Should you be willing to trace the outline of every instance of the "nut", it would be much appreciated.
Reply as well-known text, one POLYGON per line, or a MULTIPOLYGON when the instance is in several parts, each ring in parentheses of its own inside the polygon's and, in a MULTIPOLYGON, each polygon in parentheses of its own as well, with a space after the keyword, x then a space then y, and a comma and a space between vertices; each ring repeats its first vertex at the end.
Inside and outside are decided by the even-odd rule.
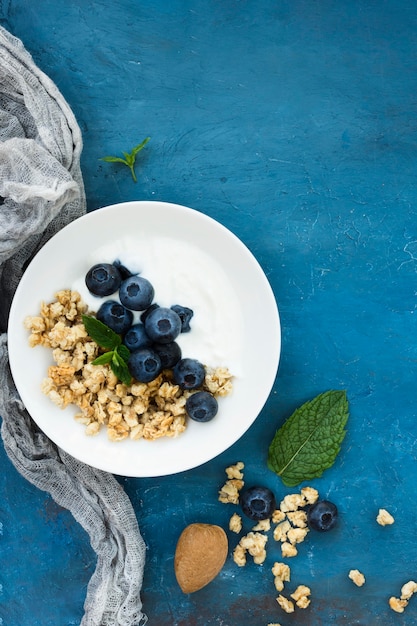
POLYGON ((186 527, 181 534, 177 543, 174 561, 174 566, 177 582, 184 593, 192 593, 201 589, 213 580, 219 573, 223 567, 228 553, 228 542, 226 533, 220 526, 201 523, 194 523, 186 527))

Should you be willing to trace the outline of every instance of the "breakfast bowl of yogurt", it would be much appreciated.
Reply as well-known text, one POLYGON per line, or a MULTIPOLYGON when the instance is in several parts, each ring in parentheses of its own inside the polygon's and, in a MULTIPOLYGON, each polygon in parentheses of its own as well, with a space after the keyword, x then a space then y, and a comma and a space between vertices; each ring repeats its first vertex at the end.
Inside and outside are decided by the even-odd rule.
MULTIPOLYGON (((280 318, 273 291, 259 263, 241 240, 223 225, 199 211, 175 204, 151 201, 135 201, 108 206, 87 214, 69 224, 48 241, 28 266, 16 291, 9 316, 8 339, 11 371, 22 401, 39 428, 58 446, 79 460, 97 468, 123 476, 146 477, 172 474, 199 466, 226 450, 242 436, 259 416, 270 394, 277 374, 281 348, 280 318), (121 310, 126 303, 124 283, 135 282, 135 276, 152 286, 148 303, 129 312, 129 328, 151 327, 152 309, 158 309, 160 328, 166 321, 161 312, 178 314, 183 323, 175 334, 176 366, 160 366, 157 377, 142 380, 137 366, 132 365, 139 353, 127 340, 126 328, 120 334, 109 331, 111 340, 102 347, 86 333, 87 320, 108 320, 99 313, 112 307, 121 310), (85 276, 95 267, 112 267, 121 277, 113 292, 105 295, 95 291, 85 276), (198 391, 216 398, 216 410, 205 419, 199 411, 187 407, 198 406, 198 391), (185 369, 189 364, 204 368, 205 377, 198 387, 187 389, 185 369), (120 360, 134 374, 127 381, 120 372, 120 360), (85 369, 79 364, 70 368, 78 359, 84 349, 85 369), (73 339, 69 362, 68 357, 68 336, 73 339), (61 337, 63 321, 66 339, 61 337), (184 310, 190 314, 184 323, 184 310), (116 336, 117 346, 110 344, 116 336)), ((161 354, 174 342, 167 338, 161 354)), ((159 345, 149 343, 151 351, 159 345)))

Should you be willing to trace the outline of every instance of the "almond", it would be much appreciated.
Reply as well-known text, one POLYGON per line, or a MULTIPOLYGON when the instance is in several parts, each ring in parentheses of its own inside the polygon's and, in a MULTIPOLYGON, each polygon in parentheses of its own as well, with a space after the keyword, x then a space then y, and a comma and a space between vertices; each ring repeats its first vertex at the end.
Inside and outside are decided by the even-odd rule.
POLYGON ((177 543, 174 561, 175 574, 179 585, 184 593, 192 593, 201 589, 213 580, 220 572, 226 560, 228 551, 228 542, 226 533, 220 526, 201 523, 194 523, 186 527, 181 534, 177 543))

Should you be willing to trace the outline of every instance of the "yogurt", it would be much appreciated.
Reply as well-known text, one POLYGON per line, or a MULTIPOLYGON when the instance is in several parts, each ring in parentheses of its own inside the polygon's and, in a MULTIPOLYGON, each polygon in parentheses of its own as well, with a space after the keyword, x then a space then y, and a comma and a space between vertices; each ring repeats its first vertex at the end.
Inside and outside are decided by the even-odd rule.
MULTIPOLYGON (((118 260, 132 272, 139 273, 151 282, 155 291, 154 302, 167 308, 177 304, 191 308, 194 313, 190 323, 191 331, 187 333, 181 333, 176 340, 181 348, 183 357, 187 357, 197 359, 208 367, 226 366, 234 376, 240 376, 242 366, 243 316, 240 304, 234 288, 222 266, 211 256, 191 244, 166 237, 145 238, 137 237, 125 237, 94 251, 86 261, 86 272, 96 263, 111 263, 118 260)), ((89 292, 85 284, 85 275, 73 282, 72 289, 78 291, 89 308, 96 312, 104 300, 113 299, 119 301, 117 293, 105 298, 97 298, 89 292)), ((141 312, 134 312, 134 323, 139 321, 141 312)))

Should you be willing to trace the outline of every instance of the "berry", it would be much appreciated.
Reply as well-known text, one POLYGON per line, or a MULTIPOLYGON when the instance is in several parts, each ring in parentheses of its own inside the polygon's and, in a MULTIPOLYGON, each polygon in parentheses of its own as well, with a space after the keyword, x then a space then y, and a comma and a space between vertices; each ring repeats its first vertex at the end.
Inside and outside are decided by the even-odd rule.
POLYGON ((108 296, 116 292, 119 288, 122 278, 120 272, 114 265, 106 263, 101 263, 93 266, 87 273, 85 279, 85 283, 89 291, 94 295, 100 297, 108 296))
POLYGON ((243 491, 240 495, 239 502, 243 512, 246 516, 252 520, 261 520, 269 518, 276 508, 276 503, 275 496, 269 488, 260 486, 254 486, 243 491))
POLYGON ((208 422, 214 418, 218 411, 218 403, 215 397, 210 393, 206 391, 200 391, 193 394, 187 399, 185 407, 187 413, 191 419, 200 422, 208 422))
POLYGON ((173 368, 180 359, 182 355, 180 346, 175 342, 171 342, 163 344, 153 344, 153 350, 157 353, 161 360, 162 368, 164 369, 173 368))
POLYGON ((120 260, 118 259, 113 262, 113 264, 118 270, 121 276, 122 280, 126 280, 125 279, 130 277, 136 275, 136 273, 132 271, 122 264, 120 260))
POLYGON ((159 305, 156 303, 152 303, 151 306, 141 313, 140 318, 141 322, 144 323, 145 323, 146 319, 151 312, 157 308, 159 308, 159 305))
POLYGON ((191 330, 190 321, 193 316, 193 310, 190 309, 181 305, 174 305, 170 307, 179 315, 181 322, 181 333, 188 332, 191 330))
POLYGON ((158 376, 162 370, 161 361, 158 355, 150 348, 141 348, 130 355, 128 362, 128 367, 132 377, 139 382, 146 383, 150 382, 158 376))
POLYGON ((312 505, 309 509, 307 515, 308 525, 313 529, 321 532, 330 530, 337 524, 338 512, 337 507, 332 502, 325 500, 321 500, 312 505))
POLYGON ((118 334, 123 334, 127 332, 131 325, 133 320, 133 313, 122 305, 116 301, 110 300, 106 300, 101 306, 97 312, 96 316, 98 320, 105 324, 118 334))
POLYGON ((179 385, 182 389, 186 389, 188 390, 197 388, 201 386, 205 377, 205 368, 199 361, 189 358, 183 358, 174 366, 173 373, 174 382, 179 385))
POLYGON ((119 293, 119 297, 122 304, 127 308, 137 311, 144 311, 151 305, 154 295, 154 289, 151 283, 147 279, 140 276, 131 276, 123 281, 120 286, 119 293))
POLYGON ((131 326, 125 335, 123 341, 127 348, 132 352, 140 348, 146 347, 150 347, 152 343, 146 332, 143 324, 139 323, 131 326))
POLYGON ((147 334, 155 343, 168 343, 174 341, 181 331, 181 321, 177 313, 170 308, 162 307, 157 307, 146 316, 144 323, 147 334))

